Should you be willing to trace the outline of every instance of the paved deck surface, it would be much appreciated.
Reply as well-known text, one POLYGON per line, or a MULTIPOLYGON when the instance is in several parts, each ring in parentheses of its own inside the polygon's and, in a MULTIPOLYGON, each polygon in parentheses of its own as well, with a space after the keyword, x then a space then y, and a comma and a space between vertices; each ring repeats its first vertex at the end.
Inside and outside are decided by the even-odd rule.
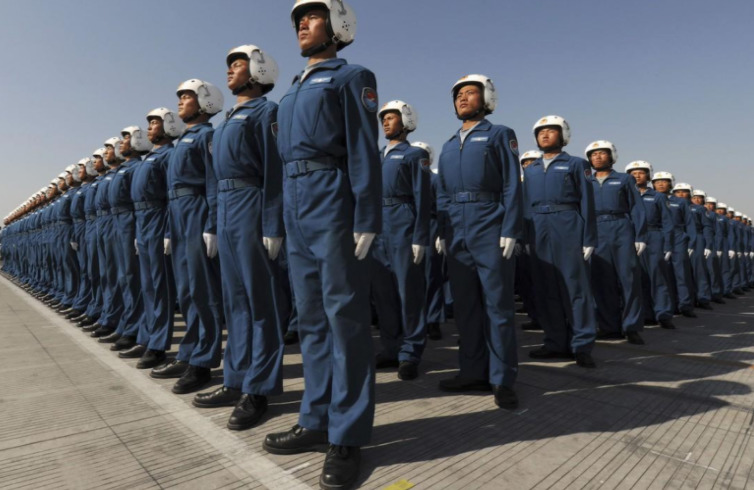
MULTIPOLYGON (((594 354, 600 369, 584 370, 563 362, 529 362, 525 352, 540 343, 541 333, 522 333, 519 338, 521 366, 518 388, 522 408, 512 413, 495 408, 491 395, 449 396, 436 390, 438 380, 455 372, 456 340, 452 323, 444 326, 445 339, 429 343, 421 377, 414 382, 399 382, 394 372, 378 372, 377 409, 373 445, 364 449, 363 487, 444 489, 653 488, 754 488, 754 394, 754 293, 690 320, 677 318, 678 331, 645 330, 646 346, 631 346, 618 342, 599 342, 594 354)), ((297 346, 288 347, 285 362, 285 395, 272 399, 270 409, 261 427, 234 433, 223 428, 232 409, 198 410, 189 405, 193 395, 177 396, 170 393, 171 380, 154 380, 93 340, 7 280, 0 280, 0 488, 123 488, 316 488, 324 455, 272 456, 260 450, 264 434, 294 425, 303 386, 301 359, 297 346)), ((216 371, 215 385, 221 384, 221 371, 216 371)))

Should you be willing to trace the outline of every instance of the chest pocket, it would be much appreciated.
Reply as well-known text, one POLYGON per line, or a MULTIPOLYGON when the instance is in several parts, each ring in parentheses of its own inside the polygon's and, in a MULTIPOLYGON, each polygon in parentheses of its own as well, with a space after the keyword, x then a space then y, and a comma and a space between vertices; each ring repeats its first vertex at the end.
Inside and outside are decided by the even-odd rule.
POLYGON ((551 195, 545 197, 547 198, 571 196, 575 191, 575 183, 571 174, 569 166, 567 165, 552 163, 546 172, 551 175, 549 181, 554 184, 559 186, 557 190, 548 185, 548 190, 551 194, 555 191, 560 194, 557 196, 551 195))
MULTIPOLYGON (((339 131, 343 118, 339 117, 342 111, 339 101, 338 93, 332 77, 319 77, 314 74, 304 82, 297 94, 290 94, 296 98, 294 118, 294 125, 308 136, 315 139, 323 132, 339 131)), ((289 103, 293 102, 292 98, 289 103)))

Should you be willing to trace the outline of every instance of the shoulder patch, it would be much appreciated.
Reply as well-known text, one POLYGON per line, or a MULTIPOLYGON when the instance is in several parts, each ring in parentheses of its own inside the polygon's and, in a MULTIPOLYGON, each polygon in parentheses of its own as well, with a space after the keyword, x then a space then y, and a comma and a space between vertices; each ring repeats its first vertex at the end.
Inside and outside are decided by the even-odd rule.
POLYGON ((509 141, 509 145, 510 149, 514 154, 518 155, 519 151, 517 140, 513 139, 512 139, 510 140, 509 141))
POLYGON ((378 97, 376 92, 373 88, 365 87, 362 91, 361 99, 362 103, 366 109, 370 112, 376 112, 378 107, 378 97))
POLYGON ((589 178, 592 174, 592 172, 591 168, 588 168, 584 170, 584 173, 585 177, 589 178))

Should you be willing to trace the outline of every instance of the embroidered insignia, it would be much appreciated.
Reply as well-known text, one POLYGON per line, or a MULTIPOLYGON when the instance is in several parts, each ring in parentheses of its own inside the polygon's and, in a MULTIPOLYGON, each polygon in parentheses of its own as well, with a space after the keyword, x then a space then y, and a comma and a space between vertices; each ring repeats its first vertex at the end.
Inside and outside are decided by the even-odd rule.
POLYGON ((376 92, 373 88, 365 87, 362 92, 361 101, 365 108, 370 112, 376 112, 378 107, 378 97, 376 92))

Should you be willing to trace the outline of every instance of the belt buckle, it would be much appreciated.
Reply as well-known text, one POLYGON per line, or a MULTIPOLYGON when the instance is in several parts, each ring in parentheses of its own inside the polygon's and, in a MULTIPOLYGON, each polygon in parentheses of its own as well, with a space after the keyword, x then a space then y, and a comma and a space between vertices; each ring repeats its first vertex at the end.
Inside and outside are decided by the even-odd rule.
POLYGON ((552 209, 550 205, 541 205, 540 207, 540 211, 544 213, 549 213, 553 210, 552 209))
POLYGON ((459 192, 457 193, 456 194, 456 202, 461 203, 465 203, 470 202, 471 198, 471 193, 469 192, 459 192))

